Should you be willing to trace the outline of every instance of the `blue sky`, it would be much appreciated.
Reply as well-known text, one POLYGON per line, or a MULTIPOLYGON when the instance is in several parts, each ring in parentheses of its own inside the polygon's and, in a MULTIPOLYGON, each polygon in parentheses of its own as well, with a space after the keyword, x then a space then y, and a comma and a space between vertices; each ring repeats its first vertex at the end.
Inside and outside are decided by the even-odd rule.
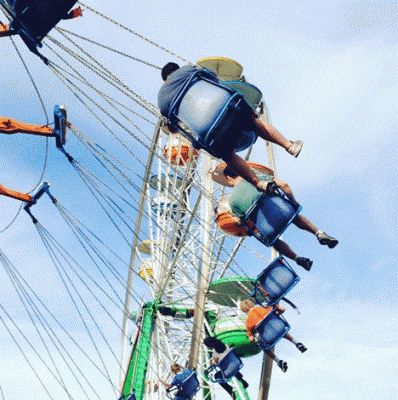
MULTIPOLYGON (((288 309, 286 316, 292 326, 291 333, 307 345, 309 351, 301 355, 289 342, 277 346, 278 355, 289 362, 289 371, 285 374, 275 368, 272 377, 270 399, 298 400, 361 399, 370 394, 374 400, 395 400, 397 393, 397 352, 396 329, 397 321, 396 268, 398 255, 395 236, 397 231, 397 78, 397 4, 389 1, 335 1, 328 3, 317 1, 205 1, 199 2, 172 0, 167 4, 161 1, 105 2, 90 0, 89 5, 192 62, 206 56, 218 55, 233 58, 243 65, 246 78, 261 89, 270 112, 271 121, 288 139, 304 139, 304 149, 296 160, 281 149, 275 149, 278 176, 290 184, 297 198, 304 208, 302 213, 319 227, 341 240, 334 250, 324 249, 309 235, 291 226, 283 237, 298 253, 314 260, 312 272, 299 271, 301 280, 289 297, 300 307, 301 315, 288 309)), ((27 122, 45 123, 44 114, 23 68, 8 39, 2 39, 0 114, 27 122)), ((22 191, 30 191, 40 178, 46 145, 42 139, 18 135, 0 136, 0 184, 22 191)), ((37 234, 25 215, 21 214, 10 228, 0 233, 0 249, 19 266, 32 286, 44 296, 64 296, 57 286, 43 284, 37 273, 51 274, 39 245, 32 246, 32 237, 37 234)), ((100 127, 91 125, 91 118, 73 97, 69 96, 40 61, 28 53, 17 38, 17 44, 39 88, 51 121, 53 104, 67 102, 70 120, 88 136, 109 144, 100 127)), ((87 11, 84 18, 65 23, 61 26, 160 66, 175 58, 134 36, 121 35, 119 29, 111 28, 87 11)), ((11 363, 18 351, 1 325, 0 334, 3 342, 12 347, 2 346, 0 356, 0 384, 6 400, 13 399, 17 391, 41 390, 25 361, 11 363), (22 369, 25 378, 17 377, 22 369), (25 379, 22 389, 19 379, 25 379)), ((154 103, 160 83, 159 71, 116 56, 98 53, 104 62, 143 97, 154 103)), ((60 202, 77 211, 87 197, 80 194, 74 175, 51 141, 47 175, 60 202)), ((249 392, 253 400, 257 395, 261 356, 245 360, 244 375, 250 383, 249 392)), ((19 208, 19 203, 0 197, 0 232, 9 224, 19 208)), ((12 308, 13 291, 2 270, 2 304, 12 308)), ((41 216, 56 230, 62 225, 49 210, 40 207, 41 216)), ((265 163, 263 144, 257 143, 252 156, 253 161, 265 163)), ((249 238, 244 245, 265 254, 269 251, 249 238)), ((262 270, 261 265, 253 264, 245 268, 245 274, 255 276, 262 270)), ((61 299, 54 304, 55 312, 68 318, 61 299)), ((249 256, 243 250, 237 258, 242 265, 249 256)), ((29 331, 30 325, 20 315, 21 322, 29 331)))

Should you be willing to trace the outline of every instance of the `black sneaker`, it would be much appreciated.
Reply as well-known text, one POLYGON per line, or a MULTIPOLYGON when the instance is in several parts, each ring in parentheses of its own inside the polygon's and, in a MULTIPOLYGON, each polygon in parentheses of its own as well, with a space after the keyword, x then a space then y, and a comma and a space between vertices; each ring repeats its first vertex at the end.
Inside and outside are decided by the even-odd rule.
POLYGON ((330 248, 334 248, 338 243, 338 240, 328 235, 324 232, 321 231, 316 235, 318 240, 321 245, 326 245, 330 248))
POLYGON ((311 271, 310 270, 314 262, 309 259, 304 257, 297 257, 295 260, 298 265, 302 267, 307 271, 311 271))
POLYGON ((282 360, 281 359, 278 363, 278 365, 284 373, 287 371, 288 367, 287 362, 282 360))
POLYGON ((244 389, 247 389, 249 385, 247 381, 243 380, 241 380, 242 386, 243 384, 244 389))
POLYGON ((296 347, 298 348, 301 353, 305 353, 303 352, 307 351, 307 348, 301 343, 297 343, 296 347))

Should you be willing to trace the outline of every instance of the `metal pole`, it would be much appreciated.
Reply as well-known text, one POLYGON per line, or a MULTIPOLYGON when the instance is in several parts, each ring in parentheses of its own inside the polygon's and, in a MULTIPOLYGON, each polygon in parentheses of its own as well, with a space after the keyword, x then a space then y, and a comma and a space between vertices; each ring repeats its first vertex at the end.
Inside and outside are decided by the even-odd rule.
POLYGON ((129 311, 133 277, 134 268, 136 257, 136 250, 138 243, 144 207, 145 195, 145 187, 149 180, 152 166, 155 155, 155 150, 159 137, 161 125, 161 120, 159 120, 155 130, 151 145, 149 156, 146 166, 143 184, 141 191, 139 203, 138 207, 139 213, 137 216, 130 260, 128 276, 126 287, 126 292, 124 310, 122 330, 122 343, 121 366, 120 377, 122 380, 124 356, 124 350, 127 333, 127 321, 129 317, 129 311))
MULTIPOLYGON (((263 358, 261 377, 259 389, 258 400, 268 400, 271 378, 272 371, 273 361, 265 352, 263 358)), ((272 143, 266 142, 268 161, 269 166, 274 172, 276 177, 276 168, 272 143)), ((268 118, 267 111, 266 107, 264 106, 262 115, 261 116, 262 119, 268 122, 268 118)), ((271 260, 274 260, 278 254, 272 246, 271 251, 271 260)), ((272 347, 272 352, 274 349, 272 347)))
MULTIPOLYGON (((198 364, 200 349, 202 338, 202 330, 204 318, 206 296, 206 292, 209 284, 208 280, 209 280, 211 256, 210 246, 211 238, 210 229, 212 221, 212 205, 209 196, 205 196, 202 202, 203 207, 202 211, 203 213, 203 247, 202 260, 198 272, 198 287, 194 315, 194 322, 193 333, 191 339, 191 345, 188 363, 190 369, 196 369, 198 364)), ((208 172, 211 168, 211 155, 205 154, 204 171, 200 172, 206 174, 205 182, 205 187, 207 194, 212 193, 213 186, 213 182, 209 173, 208 172)))

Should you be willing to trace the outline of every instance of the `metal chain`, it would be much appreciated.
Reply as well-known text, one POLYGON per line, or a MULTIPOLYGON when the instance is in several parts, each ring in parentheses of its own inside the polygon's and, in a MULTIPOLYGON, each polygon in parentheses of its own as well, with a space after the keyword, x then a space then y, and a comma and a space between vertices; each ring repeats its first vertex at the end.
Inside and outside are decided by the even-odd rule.
POLYGON ((196 64, 184 58, 169 50, 155 42, 147 38, 135 31, 130 29, 114 20, 94 9, 86 5, 79 1, 79 4, 96 14, 111 22, 115 24, 121 28, 133 34, 149 43, 170 54, 175 57, 180 59, 189 64, 194 65, 196 64))
POLYGON ((162 68, 160 67, 145 61, 132 56, 126 53, 117 50, 87 38, 79 35, 75 33, 62 28, 56 27, 55 29, 60 32, 68 33, 69 34, 96 45, 103 48, 114 52, 123 56, 142 63, 146 65, 160 70, 162 68))

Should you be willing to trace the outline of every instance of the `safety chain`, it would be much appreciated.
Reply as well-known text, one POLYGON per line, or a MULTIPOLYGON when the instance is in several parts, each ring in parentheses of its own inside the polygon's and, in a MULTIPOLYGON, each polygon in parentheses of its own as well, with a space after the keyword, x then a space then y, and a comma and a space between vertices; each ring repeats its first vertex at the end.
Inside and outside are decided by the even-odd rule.
POLYGON ((55 29, 60 32, 68 33, 69 34, 77 37, 81 39, 89 42, 105 49, 109 50, 138 62, 140 62, 146 65, 160 70, 162 68, 160 67, 145 61, 132 56, 126 53, 117 50, 87 38, 79 35, 75 33, 62 28, 56 27, 55 29))
POLYGON ((168 53, 177 58, 178 58, 191 65, 195 65, 196 64, 184 58, 169 50, 155 42, 147 38, 135 31, 130 29, 114 20, 94 9, 84 4, 79 1, 79 4, 96 14, 111 22, 115 24, 121 28, 133 34, 151 44, 168 53))

